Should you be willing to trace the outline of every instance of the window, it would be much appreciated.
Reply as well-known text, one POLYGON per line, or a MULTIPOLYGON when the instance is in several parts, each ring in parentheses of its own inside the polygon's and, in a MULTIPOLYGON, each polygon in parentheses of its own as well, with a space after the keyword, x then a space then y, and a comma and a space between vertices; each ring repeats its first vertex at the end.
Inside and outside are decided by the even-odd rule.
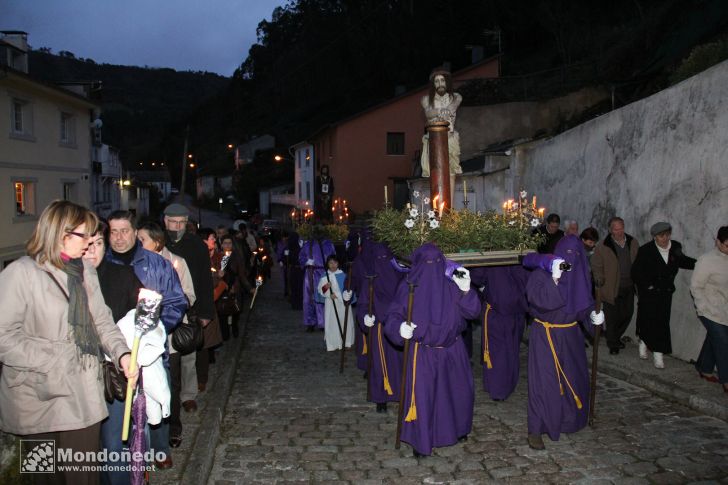
POLYGON ((296 198, 302 198, 302 183, 300 180, 298 183, 298 197, 296 198))
POLYGON ((404 155, 404 132, 388 132, 387 135, 387 146, 386 144, 387 155, 404 155))
POLYGON ((35 183, 31 181, 14 181, 15 207, 15 216, 28 216, 36 214, 35 203, 35 183))
POLYGON ((305 153, 306 167, 309 167, 310 165, 310 161, 311 157, 310 156, 309 149, 306 149, 305 153))
POLYGON ((33 132, 33 119, 31 105, 27 100, 13 97, 11 101, 11 136, 18 138, 32 138, 33 132))
POLYGON ((76 184, 72 183, 64 182, 63 185, 63 199, 67 201, 76 201, 76 184))
POLYGON ((60 142, 62 145, 75 146, 76 141, 75 136, 75 118, 72 114, 64 112, 60 112, 60 142))
POLYGON ((311 200, 311 192, 310 181, 307 181, 306 184, 306 198, 307 200, 311 200))

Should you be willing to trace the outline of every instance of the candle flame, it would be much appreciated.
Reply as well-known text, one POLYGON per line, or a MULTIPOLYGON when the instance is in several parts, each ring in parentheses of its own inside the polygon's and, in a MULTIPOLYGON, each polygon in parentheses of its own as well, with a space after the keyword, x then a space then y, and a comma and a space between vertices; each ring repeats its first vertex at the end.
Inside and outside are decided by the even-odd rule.
POLYGON ((439 198, 439 194, 436 194, 433 199, 432 201, 433 207, 433 209, 437 209, 437 201, 439 198))
POLYGON ((440 203, 440 207, 439 212, 441 216, 442 216, 445 206, 445 201, 444 201, 440 203))
POLYGON ((215 268, 213 267, 211 267, 211 272, 213 273, 217 272, 215 268))

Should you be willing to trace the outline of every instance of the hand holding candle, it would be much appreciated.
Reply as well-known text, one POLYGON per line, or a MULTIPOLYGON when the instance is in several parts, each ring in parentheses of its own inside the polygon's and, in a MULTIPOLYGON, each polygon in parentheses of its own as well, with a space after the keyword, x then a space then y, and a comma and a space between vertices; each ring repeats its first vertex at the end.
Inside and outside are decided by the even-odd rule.
MULTIPOLYGON (((137 358, 141 337, 157 326, 161 309, 162 295, 146 288, 142 288, 139 292, 135 316, 135 331, 131 354, 130 370, 130 374, 134 374, 138 368, 137 362, 137 358)), ((128 380, 122 431, 122 441, 127 441, 128 437, 131 414, 131 409, 133 396, 136 385, 136 378, 128 380)))

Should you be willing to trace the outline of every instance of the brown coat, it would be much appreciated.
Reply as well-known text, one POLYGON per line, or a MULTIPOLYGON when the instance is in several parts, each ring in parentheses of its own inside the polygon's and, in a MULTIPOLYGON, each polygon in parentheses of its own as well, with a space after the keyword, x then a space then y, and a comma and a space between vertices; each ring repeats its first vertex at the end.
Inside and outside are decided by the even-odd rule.
MULTIPOLYGON (((0 430, 21 435, 80 429, 102 421, 108 415, 103 393, 103 385, 97 359, 89 359, 92 363, 83 370, 77 356, 77 348, 71 337, 68 321, 68 300, 47 273, 53 274, 68 295, 67 274, 47 263, 43 265, 26 256, 14 262, 0 273, 0 359, 4 364, 0 385, 0 430)), ((88 295, 89 307, 103 349, 117 364, 123 354, 129 352, 125 339, 115 323, 109 309, 104 302, 95 268, 84 261, 84 284, 88 295)))
MULTIPOLYGON (((610 235, 600 242, 596 247, 590 262, 596 290, 599 294, 601 300, 613 305, 615 304, 615 299, 619 291, 620 273, 619 263, 613 245, 615 244, 610 235)), ((633 264, 639 249, 639 242, 630 235, 626 235, 627 243, 629 245, 631 261, 633 264)))

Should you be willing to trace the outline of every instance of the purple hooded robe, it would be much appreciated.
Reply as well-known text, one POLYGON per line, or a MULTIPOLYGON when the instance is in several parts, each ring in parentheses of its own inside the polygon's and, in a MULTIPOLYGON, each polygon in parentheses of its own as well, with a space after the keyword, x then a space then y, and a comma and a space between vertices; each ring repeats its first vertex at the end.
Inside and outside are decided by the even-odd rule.
POLYGON ((289 299, 292 309, 300 311, 303 307, 303 297, 304 271, 299 264, 300 249, 299 242, 299 236, 295 231, 289 235, 287 248, 289 252, 288 257, 288 277, 289 299))
POLYGON ((363 317, 368 311, 369 300, 368 279, 360 291, 358 303, 362 312, 362 317, 359 321, 360 328, 366 338, 369 332, 373 332, 371 340, 371 349, 372 367, 368 378, 370 382, 371 401, 375 403, 384 403, 388 401, 399 401, 402 360, 402 348, 394 346, 390 340, 385 337, 384 326, 384 318, 394 296, 399 282, 406 276, 406 270, 400 268, 394 260, 394 255, 384 243, 368 243, 373 257, 373 274, 377 276, 373 281, 374 294, 373 313, 377 318, 374 327, 368 328, 364 325, 363 317))
POLYGON ((385 328, 388 337, 396 344, 403 345, 404 341, 400 335, 400 325, 407 317, 409 282, 415 284, 412 321, 416 326, 404 364, 407 368, 405 395, 399 404, 404 407, 401 440, 408 443, 421 455, 430 455, 433 448, 452 445, 471 431, 472 425, 474 398, 474 388, 471 366, 460 335, 466 326, 465 319, 477 318, 481 307, 476 291, 470 289, 466 292, 461 291, 456 284, 445 276, 446 260, 439 248, 430 242, 414 251, 411 258, 412 268, 408 276, 399 283, 393 300, 387 313, 385 328))
POLYGON ((530 313, 533 318, 529 341, 528 378, 528 433, 538 435, 546 432, 552 441, 558 440, 561 432, 570 433, 578 431, 587 424, 589 403, 589 372, 582 333, 577 321, 587 321, 594 304, 591 294, 591 282, 586 254, 579 238, 572 234, 561 239, 556 247, 554 255, 572 264, 572 269, 563 273, 557 285, 553 280, 550 270, 544 270, 551 265, 546 260, 530 274, 526 289, 530 313), (569 326, 558 328, 549 328, 541 322, 569 326))
POLYGON ((483 367, 483 387, 493 400, 506 400, 515 389, 519 379, 520 363, 520 345, 525 327, 527 310, 526 285, 529 273, 521 266, 496 266, 474 268, 470 270, 471 278, 474 285, 479 287, 485 286, 481 296, 483 306, 480 319, 482 325, 481 340, 483 352, 479 357, 483 367))
POLYGON ((366 301, 363 305, 360 299, 355 306, 355 319, 357 323, 355 326, 355 346, 357 358, 357 367, 366 373, 368 362, 368 349, 366 346, 366 338, 361 329, 361 325, 363 325, 363 317, 366 313, 368 309, 368 291, 369 283, 366 275, 374 275, 374 258, 372 249, 374 242, 367 231, 362 234, 362 240, 361 249, 354 260, 352 268, 352 281, 351 288, 357 294, 359 298, 365 293, 367 294, 366 301))
POLYGON ((335 254, 335 250, 333 244, 328 240, 319 241, 315 239, 304 243, 299 254, 299 264, 304 268, 303 291, 303 325, 320 328, 324 329, 324 305, 316 303, 315 297, 316 287, 319 281, 325 274, 324 269, 325 262, 329 255, 335 254), (312 267, 305 265, 309 259, 313 259, 314 263, 312 267))

